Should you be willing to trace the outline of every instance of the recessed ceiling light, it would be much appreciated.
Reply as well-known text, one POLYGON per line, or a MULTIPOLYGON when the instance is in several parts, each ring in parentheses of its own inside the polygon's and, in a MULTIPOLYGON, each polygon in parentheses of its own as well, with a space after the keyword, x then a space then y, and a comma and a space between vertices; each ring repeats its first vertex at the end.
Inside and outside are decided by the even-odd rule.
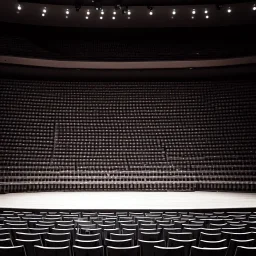
POLYGON ((85 19, 89 19, 88 15, 87 17, 86 15, 85 19))
POLYGON ((206 8, 204 12, 206 15, 208 12, 208 10, 206 8))
POLYGON ((116 15, 116 11, 113 11, 113 15, 116 15))
POLYGON ((115 16, 113 16, 112 19, 115 20, 115 16))
POLYGON ((69 15, 69 9, 67 9, 66 12, 67 15, 69 15))
POLYGON ((22 8, 20 4, 17 6, 18 11, 19 9, 19 12, 22 8))
POLYGON ((86 14, 89 15, 90 15, 90 11, 88 10, 86 14))
POLYGON ((207 16, 204 18, 209 19, 209 15, 205 15, 207 16))
POLYGON ((102 15, 104 15, 104 11, 102 9, 101 14, 102 15))
POLYGON ((190 17, 193 19, 194 19, 194 16, 190 17))
POLYGON ((46 7, 43 9, 43 13, 46 13, 47 12, 46 7))
POLYGON ((254 10, 252 11, 256 11, 256 5, 254 5, 252 9, 254 10))
POLYGON ((229 7, 227 11, 229 13, 233 12, 232 11, 230 7, 229 7))
POLYGON ((43 18, 45 15, 45 13, 42 13, 43 18))
POLYGON ((173 9, 172 14, 175 15, 176 15, 176 11, 177 10, 173 9))
POLYGON ((196 14, 196 10, 194 8, 192 11, 193 16, 194 15, 196 14))
POLYGON ((131 15, 131 11, 129 9, 127 13, 129 15, 131 15))
POLYGON ((100 17, 101 21, 103 18, 101 15, 100 17))

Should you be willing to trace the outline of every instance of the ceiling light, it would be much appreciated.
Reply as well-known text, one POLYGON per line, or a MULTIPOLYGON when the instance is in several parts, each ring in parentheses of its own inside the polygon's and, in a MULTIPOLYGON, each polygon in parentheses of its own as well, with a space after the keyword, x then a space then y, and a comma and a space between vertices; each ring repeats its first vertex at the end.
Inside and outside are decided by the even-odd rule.
POLYGON ((43 18, 45 15, 45 13, 42 13, 43 18))
POLYGON ((101 21, 103 18, 101 15, 100 17, 101 21))
POLYGON ((205 18, 208 19, 209 19, 209 15, 206 15, 205 18))
POLYGON ((153 15, 153 11, 151 11, 150 10, 149 15, 153 15))
POLYGON ((151 15, 152 17, 153 13, 153 7, 149 6, 148 7, 149 11, 149 15, 151 15))
POLYGON ((204 12, 206 15, 208 12, 208 10, 206 8, 204 12))
POLYGON ((115 16, 113 16, 112 19, 115 20, 115 16))
POLYGON ((192 11, 193 16, 195 13, 196 15, 196 10, 194 8, 192 11))
POLYGON ((89 15, 90 15, 90 11, 88 10, 86 14, 89 15))
POLYGON ((130 15, 129 17, 128 15, 128 19, 131 19, 130 15))
POLYGON ((66 12, 67 15, 69 15, 69 9, 67 9, 66 12))
POLYGON ((254 5, 252 9, 254 11, 256 11, 256 5, 254 5))
POLYGON ((47 12, 46 7, 44 7, 43 12, 44 13, 46 13, 47 12))
POLYGON ((129 15, 131 15, 131 11, 129 9, 127 13, 129 15))
POLYGON ((116 11, 113 11, 113 15, 116 15, 116 11))
POLYGON ((85 19, 89 19, 88 15, 87 17, 86 15, 85 19))
POLYGON ((104 11, 102 9, 101 14, 102 15, 104 15, 104 11))
POLYGON ((230 7, 229 7, 227 11, 229 13, 233 12, 232 11, 230 7))
POLYGON ((172 14, 175 15, 176 15, 176 11, 177 10, 173 9, 172 14))
POLYGON ((22 8, 20 4, 17 6, 18 11, 19 9, 19 12, 22 8))
POLYGON ((190 17, 193 19, 194 19, 194 16, 190 17))

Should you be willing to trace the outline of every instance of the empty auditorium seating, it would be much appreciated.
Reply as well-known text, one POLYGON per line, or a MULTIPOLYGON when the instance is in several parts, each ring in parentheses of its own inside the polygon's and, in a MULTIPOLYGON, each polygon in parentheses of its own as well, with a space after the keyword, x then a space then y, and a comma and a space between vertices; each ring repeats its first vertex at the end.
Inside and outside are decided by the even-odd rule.
MULTIPOLYGON (((1 160, 0 193, 31 191, 59 191, 100 190, 109 191, 113 190, 182 191, 206 190, 221 191, 255 191, 256 186, 255 167, 256 163, 255 146, 255 131, 256 119, 253 107, 255 103, 255 83, 250 81, 179 82, 161 83, 98 83, 9 80, 1 79, 0 84, 0 107, 1 111, 0 122, 0 146, 1 160)), ((170 223, 176 228, 186 227, 188 233, 200 228, 200 222, 186 223, 186 219, 170 223)), ((231 223, 212 222, 208 228, 240 228, 231 223)), ((31 222, 31 228, 52 228, 51 223, 31 222)), ((135 229, 129 223, 118 226, 110 222, 101 224, 113 228, 121 228, 126 225, 128 229, 135 229)), ((71 227, 64 223, 54 228, 64 230, 71 227)), ((63 221, 71 221, 67 215, 63 221)), ((81 224, 81 229, 86 229, 86 225, 81 224)), ((54 216, 55 220, 60 218, 54 216)))

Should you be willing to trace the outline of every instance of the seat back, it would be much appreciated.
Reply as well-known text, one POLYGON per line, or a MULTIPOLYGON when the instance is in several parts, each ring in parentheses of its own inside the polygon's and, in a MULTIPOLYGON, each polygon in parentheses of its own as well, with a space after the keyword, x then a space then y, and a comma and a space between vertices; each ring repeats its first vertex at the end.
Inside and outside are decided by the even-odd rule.
POLYGON ((45 239, 45 246, 48 247, 65 247, 70 246, 70 241, 69 239, 63 240, 53 240, 45 239))
POLYGON ((214 248, 226 247, 227 245, 227 240, 225 239, 221 239, 223 240, 216 241, 212 241, 200 240, 199 245, 199 247, 203 247, 214 248))
POLYGON ((255 256, 256 254, 256 247, 250 247, 238 246, 235 253, 235 256, 255 256))
POLYGON ((191 246, 195 246, 196 244, 196 239, 186 240, 182 240, 174 239, 170 238, 168 241, 168 247, 173 247, 184 246, 185 254, 184 256, 189 256, 190 252, 191 246))
POLYGON ((172 238, 180 240, 188 240, 193 239, 193 234, 190 232, 186 232, 176 233, 168 232, 168 239, 171 238, 172 238))
POLYGON ((41 239, 29 240, 16 239, 16 241, 15 241, 17 245, 24 245, 25 251, 27 256, 34 256, 35 254, 34 247, 35 245, 42 246, 42 242, 41 239))
POLYGON ((200 240, 213 241, 217 241, 222 239, 222 234, 220 233, 210 234, 202 232, 200 234, 200 240))
POLYGON ((7 247, 0 247, 0 255, 3 256, 26 256, 25 249, 23 245, 19 246, 15 246, 7 247))
POLYGON ((35 252, 35 256, 71 256, 70 250, 69 246, 63 247, 49 247, 37 246, 38 245, 34 246, 35 252))
POLYGON ((0 239, 0 247, 6 247, 13 246, 12 240, 9 238, 5 238, 7 239, 0 239))
POLYGON ((238 246, 242 246, 249 247, 253 246, 254 240, 254 239, 243 240, 239 240, 231 239, 229 245, 228 250, 226 256, 234 256, 235 253, 238 246))
POLYGON ((115 240, 123 240, 130 239, 134 240, 135 235, 133 234, 135 233, 127 234, 120 234, 110 233, 110 239, 115 240))
POLYGON ((138 243, 138 245, 142 246, 141 247, 141 256, 154 256, 154 246, 160 246, 164 247, 165 246, 165 242, 164 240, 154 241, 150 241, 140 240, 139 238, 138 243))
POLYGON ((174 247, 168 247, 154 246, 154 256, 184 256, 185 250, 184 251, 184 246, 174 247))
POLYGON ((138 244, 137 246, 127 247, 116 247, 108 246, 107 249, 107 256, 140 256, 140 247, 138 244))
POLYGON ((104 250, 103 246, 91 247, 82 247, 75 245, 73 247, 73 252, 74 256, 104 256, 104 250))
POLYGON ((140 232, 140 238, 141 240, 150 241, 159 241, 161 238, 161 233, 159 232, 140 232))
POLYGON ((105 239, 105 244, 106 246, 119 247, 131 247, 133 243, 132 239, 118 240, 105 239))
POLYGON ((217 256, 215 255, 221 256, 225 256, 227 251, 227 247, 217 248, 201 248, 193 246, 191 248, 191 252, 190 256, 217 256))
POLYGON ((75 245, 82 247, 95 247, 100 246, 100 242, 98 238, 97 240, 75 240, 75 245))

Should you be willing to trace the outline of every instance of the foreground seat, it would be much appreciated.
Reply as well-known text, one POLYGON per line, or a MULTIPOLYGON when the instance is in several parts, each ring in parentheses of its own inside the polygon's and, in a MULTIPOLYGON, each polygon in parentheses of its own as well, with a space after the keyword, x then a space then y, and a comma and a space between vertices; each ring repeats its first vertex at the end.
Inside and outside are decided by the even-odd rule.
POLYGON ((0 256, 26 256, 26 255, 25 251, 24 246, 13 246, 11 247, 0 247, 0 256))
POLYGON ((134 244, 133 243, 132 239, 121 240, 117 240, 105 239, 105 244, 106 246, 119 247, 130 247, 134 244))
POLYGON ((184 246, 174 247, 168 247, 154 246, 154 256, 184 256, 185 250, 184 251, 184 246))
POLYGON ((16 241, 15 241, 17 245, 24 245, 25 251, 27 256, 34 256, 35 254, 34 247, 35 245, 42 246, 42 242, 41 239, 29 240, 16 239, 16 241))
POLYGON ((250 247, 254 245, 254 239, 243 240, 239 240, 231 239, 229 245, 228 250, 226 256, 234 256, 235 253, 238 246, 250 247))
POLYGON ((75 245, 82 247, 95 247, 100 246, 100 242, 98 238, 97 240, 75 240, 75 245))
POLYGON ((8 247, 13 246, 12 240, 9 238, 5 239, 0 239, 0 247, 8 247))
MULTIPOLYGON (((140 247, 138 244, 137 246, 127 247, 116 247, 108 246, 107 249, 107 256, 140 256, 140 247)), ((75 254, 74 256, 76 256, 75 254)))
POLYGON ((35 246, 35 256, 71 256, 70 249, 68 246, 64 247, 51 247, 35 246))
POLYGON ((165 242, 164 240, 154 241, 150 241, 138 240, 138 245, 142 246, 141 247, 141 256, 154 256, 154 246, 159 246, 163 247, 165 246, 165 242))
POLYGON ((227 240, 225 239, 221 239, 223 240, 215 241, 209 241, 201 240, 199 243, 199 247, 215 248, 217 248, 226 247, 227 245, 227 240))
POLYGON ((91 247, 82 247, 74 245, 73 248, 73 252, 74 256, 104 256, 104 250, 103 246, 91 247))
POLYGON ((189 256, 190 252, 190 250, 191 246, 195 246, 196 244, 196 239, 186 240, 179 240, 170 238, 168 241, 168 247, 173 247, 184 246, 185 248, 184 247, 185 252, 184 254, 185 256, 189 256))
POLYGON ((238 246, 235 253, 235 256, 255 256, 256 254, 256 247, 250 247, 238 246))
POLYGON ((192 245, 190 256, 225 256, 227 251, 227 247, 217 248, 201 248, 193 246, 192 245))

